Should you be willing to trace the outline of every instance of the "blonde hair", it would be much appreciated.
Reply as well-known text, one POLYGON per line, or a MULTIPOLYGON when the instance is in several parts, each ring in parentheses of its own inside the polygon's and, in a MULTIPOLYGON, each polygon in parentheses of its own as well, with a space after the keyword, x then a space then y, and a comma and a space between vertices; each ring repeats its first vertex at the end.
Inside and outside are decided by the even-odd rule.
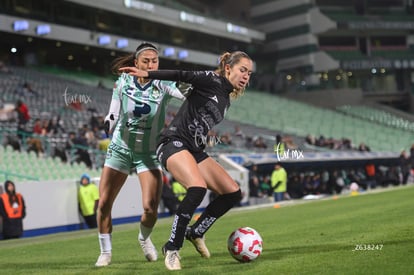
MULTIPOLYGON (((239 63, 242 58, 246 58, 250 60, 252 59, 244 52, 242 51, 235 51, 233 52, 226 52, 222 54, 219 58, 219 64, 215 72, 221 76, 226 77, 225 70, 225 66, 228 65, 232 68, 235 65, 239 63)), ((245 88, 241 88, 243 89, 234 89, 230 94, 231 99, 235 99, 243 95, 245 88)))
POLYGON ((112 73, 116 75, 120 75, 121 73, 119 70, 120 67, 134 67, 135 65, 134 61, 138 58, 141 53, 146 50, 151 50, 155 51, 158 56, 158 49, 152 44, 148 42, 144 42, 139 45, 134 53, 132 53, 122 56, 118 57, 113 61, 111 65, 111 69, 112 73))

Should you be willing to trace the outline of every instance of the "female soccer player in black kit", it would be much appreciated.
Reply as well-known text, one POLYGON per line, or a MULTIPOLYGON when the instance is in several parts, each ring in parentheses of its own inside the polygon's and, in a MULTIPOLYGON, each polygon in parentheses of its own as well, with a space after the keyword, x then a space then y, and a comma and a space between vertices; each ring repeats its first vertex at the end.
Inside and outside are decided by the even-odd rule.
POLYGON ((204 242, 204 235, 217 219, 223 215, 241 200, 241 192, 239 186, 221 166, 204 151, 206 144, 208 131, 223 120, 225 114, 230 105, 230 99, 235 98, 242 94, 249 81, 252 72, 253 62, 245 52, 238 51, 230 53, 224 53, 220 58, 220 63, 216 71, 187 71, 171 70, 143 71, 133 67, 125 67, 120 69, 138 77, 154 79, 178 81, 192 84, 193 88, 190 95, 183 104, 176 116, 169 126, 161 133, 158 145, 157 154, 159 160, 175 179, 186 187, 187 193, 175 214, 169 239, 162 249, 165 256, 165 264, 168 270, 181 270, 179 251, 185 238, 191 241, 202 257, 209 258, 210 253, 204 242), (210 203, 200 217, 192 226, 188 226, 194 212, 204 198, 207 188, 218 194, 217 198, 210 203))

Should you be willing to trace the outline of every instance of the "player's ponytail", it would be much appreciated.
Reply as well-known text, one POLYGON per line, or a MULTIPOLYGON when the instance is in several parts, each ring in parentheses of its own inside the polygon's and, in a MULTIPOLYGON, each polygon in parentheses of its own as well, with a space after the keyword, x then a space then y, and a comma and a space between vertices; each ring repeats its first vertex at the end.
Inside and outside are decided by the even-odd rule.
POLYGON ((117 57, 117 58, 113 60, 111 68, 112 73, 116 75, 120 75, 122 72, 119 71, 119 68, 124 67, 135 67, 135 59, 137 59, 142 52, 148 50, 152 50, 156 52, 158 55, 158 50, 156 46, 148 42, 142 42, 137 48, 135 52, 136 53, 131 53, 123 56, 117 57))
POLYGON ((135 67, 134 61, 135 59, 135 54, 133 53, 131 53, 126 55, 118 57, 114 59, 111 66, 111 70, 114 75, 119 75, 123 73, 119 70, 119 68, 124 67, 135 67))
POLYGON ((229 64, 229 62, 228 62, 231 56, 231 53, 227 52, 224 52, 219 58, 219 64, 215 72, 221 76, 226 77, 225 72, 225 65, 229 64))

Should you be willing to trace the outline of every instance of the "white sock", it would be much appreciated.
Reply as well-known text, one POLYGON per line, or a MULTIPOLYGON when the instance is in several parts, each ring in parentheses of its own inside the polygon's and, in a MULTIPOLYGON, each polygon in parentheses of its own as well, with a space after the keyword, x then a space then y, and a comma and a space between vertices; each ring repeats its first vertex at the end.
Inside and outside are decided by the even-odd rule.
POLYGON ((150 235, 153 229, 153 228, 148 227, 144 226, 141 222, 140 225, 140 231, 138 236, 139 240, 146 240, 150 235))
POLYGON ((100 247, 101 253, 111 253, 112 247, 112 240, 111 242, 112 237, 111 233, 104 233, 106 234, 99 233, 98 236, 100 247))

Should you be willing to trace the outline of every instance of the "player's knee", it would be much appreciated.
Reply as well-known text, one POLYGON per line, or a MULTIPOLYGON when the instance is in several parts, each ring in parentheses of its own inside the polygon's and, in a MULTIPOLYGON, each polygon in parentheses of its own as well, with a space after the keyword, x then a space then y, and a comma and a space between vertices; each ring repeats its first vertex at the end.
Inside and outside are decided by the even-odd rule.
POLYGON ((207 190, 206 188, 198 187, 192 187, 188 188, 187 193, 183 201, 180 203, 179 210, 180 211, 184 213, 192 213, 199 206, 203 199, 205 195, 207 190))
POLYGON ((146 215, 155 216, 157 215, 158 205, 158 204, 155 200, 151 200, 143 205, 143 210, 146 215))
POLYGON ((242 197, 242 194, 240 189, 237 190, 237 191, 230 193, 222 195, 224 196, 229 203, 233 206, 237 204, 241 201, 242 197))
POLYGON ((104 216, 109 215, 112 209, 112 207, 113 203, 106 199, 100 198, 98 204, 97 211, 101 212, 104 216))

